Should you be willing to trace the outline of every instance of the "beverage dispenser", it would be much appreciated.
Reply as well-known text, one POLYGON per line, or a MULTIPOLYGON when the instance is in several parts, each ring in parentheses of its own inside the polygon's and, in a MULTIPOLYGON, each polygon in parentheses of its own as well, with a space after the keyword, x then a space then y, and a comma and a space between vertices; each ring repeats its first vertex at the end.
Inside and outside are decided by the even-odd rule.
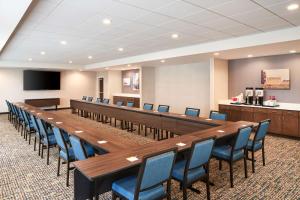
POLYGON ((253 103, 253 98, 254 96, 253 91, 253 87, 246 87, 245 96, 246 96, 246 100, 245 104, 252 105, 253 103))
POLYGON ((255 100, 256 102, 255 104, 259 106, 263 106, 264 100, 264 89, 262 88, 255 88, 255 98, 256 96, 255 100))

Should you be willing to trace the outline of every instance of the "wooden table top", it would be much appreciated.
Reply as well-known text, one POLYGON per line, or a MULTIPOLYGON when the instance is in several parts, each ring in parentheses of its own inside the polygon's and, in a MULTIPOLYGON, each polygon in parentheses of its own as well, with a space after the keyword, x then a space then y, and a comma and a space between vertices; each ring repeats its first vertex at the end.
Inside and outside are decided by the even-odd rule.
POLYGON ((14 105, 16 105, 37 117, 42 119, 48 123, 52 125, 62 129, 68 133, 76 136, 90 144, 95 147, 103 149, 108 152, 118 152, 121 150, 139 146, 141 145, 136 142, 128 139, 119 135, 112 134, 109 130, 93 127, 88 123, 83 120, 71 118, 68 118, 67 116, 56 113, 43 110, 33 106, 28 105, 24 103, 18 103, 14 105), (108 142, 104 144, 99 144, 98 141, 103 141, 104 140, 108 142), (56 123, 61 122, 63 123, 56 123))

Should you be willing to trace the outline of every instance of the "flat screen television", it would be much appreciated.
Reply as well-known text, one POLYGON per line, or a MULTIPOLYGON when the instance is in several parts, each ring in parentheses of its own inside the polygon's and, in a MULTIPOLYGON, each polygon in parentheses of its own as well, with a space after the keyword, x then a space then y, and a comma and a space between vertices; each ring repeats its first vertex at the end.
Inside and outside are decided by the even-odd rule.
POLYGON ((60 90, 60 72, 50 71, 40 71, 28 70, 24 70, 23 75, 23 89, 26 90, 60 90))

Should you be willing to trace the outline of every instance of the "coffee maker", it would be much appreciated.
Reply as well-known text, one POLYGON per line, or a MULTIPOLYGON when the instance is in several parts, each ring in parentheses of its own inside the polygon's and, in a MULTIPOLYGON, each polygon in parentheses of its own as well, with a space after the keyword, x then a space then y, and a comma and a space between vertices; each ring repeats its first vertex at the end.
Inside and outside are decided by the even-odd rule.
POLYGON ((264 89, 262 88, 255 88, 255 105, 259 106, 263 106, 264 100, 264 89))
POLYGON ((253 103, 253 96, 254 98, 253 91, 253 87, 246 87, 246 89, 245 93, 246 99, 245 104, 250 105, 254 104, 253 103))

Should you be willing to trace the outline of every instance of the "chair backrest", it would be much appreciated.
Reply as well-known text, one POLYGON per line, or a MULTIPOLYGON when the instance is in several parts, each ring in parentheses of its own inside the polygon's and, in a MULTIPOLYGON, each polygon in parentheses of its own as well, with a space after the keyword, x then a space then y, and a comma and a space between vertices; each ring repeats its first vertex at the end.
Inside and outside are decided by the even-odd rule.
POLYGON ((190 116, 199 117, 200 113, 200 109, 196 108, 187 107, 185 111, 185 115, 190 116))
POLYGON ((247 127, 239 128, 238 132, 236 136, 235 143, 233 147, 233 151, 239 150, 245 148, 247 144, 251 133, 253 129, 253 126, 245 126, 247 127))
POLYGON ((159 105, 157 111, 160 112, 169 112, 169 110, 170 106, 168 105, 159 105))
POLYGON ((30 121, 31 121, 28 114, 25 110, 21 110, 21 112, 22 112, 25 123, 25 124, 29 126, 30 125, 30 121))
POLYGON ((118 106, 123 106, 123 102, 121 101, 117 101, 116 104, 118 106))
POLYGON ((39 130, 40 135, 47 140, 45 141, 48 142, 48 135, 46 126, 45 122, 41 119, 40 118, 36 118, 37 123, 39 130))
POLYGON ((71 143, 75 158, 77 159, 75 160, 83 160, 87 159, 87 155, 83 146, 82 142, 78 137, 71 135, 69 136, 70 142, 71 143))
POLYGON ((210 117, 208 118, 215 120, 222 120, 226 121, 227 119, 227 114, 218 112, 219 111, 210 111, 210 117))
POLYGON ((62 151, 66 152, 68 157, 69 157, 69 154, 67 146, 66 141, 65 141, 61 131, 58 127, 53 127, 53 129, 52 127, 53 131, 57 144, 62 151))
POLYGON ((144 103, 143 108, 145 110, 153 110, 153 104, 148 103, 144 103))
POLYGON ((16 116, 18 116, 18 112, 16 106, 12 104, 11 103, 13 114, 16 116))
POLYGON ((134 106, 134 102, 128 101, 127 103, 127 107, 133 107, 134 106))
POLYGON ((36 132, 36 134, 39 138, 40 136, 39 131, 40 133, 39 129, 36 119, 33 115, 30 115, 31 121, 36 132))
POLYGON ((187 163, 186 170, 191 170, 197 168, 198 168, 209 162, 214 144, 215 140, 214 138, 211 138, 203 140, 203 139, 196 141, 192 142, 191 153, 187 163))
POLYGON ((92 102, 93 101, 93 97, 88 97, 87 100, 88 102, 92 102))
POLYGON ((25 120, 24 119, 23 112, 22 114, 21 108, 17 107, 16 106, 17 114, 18 116, 21 121, 25 120))
POLYGON ((87 96, 83 96, 82 99, 82 100, 86 101, 87 100, 87 96))
POLYGON ((107 104, 109 104, 109 99, 104 98, 102 102, 102 103, 107 104))
POLYGON ((8 100, 5 100, 6 103, 8 108, 8 111, 11 112, 11 108, 10 103, 8 100))
POLYGON ((95 102, 97 103, 101 103, 101 98, 97 98, 95 102))
POLYGON ((138 174, 136 189, 135 193, 135 197, 138 197, 139 193, 139 192, 144 191, 148 189, 150 189, 167 181, 170 180, 172 171, 176 157, 177 149, 173 148, 175 149, 171 149, 154 154, 143 158, 143 161, 138 174))
POLYGON ((268 130, 271 120, 269 119, 262 121, 259 123, 259 126, 256 132, 254 139, 254 141, 259 141, 263 139, 264 139, 264 138, 266 135, 268 131, 268 130))

